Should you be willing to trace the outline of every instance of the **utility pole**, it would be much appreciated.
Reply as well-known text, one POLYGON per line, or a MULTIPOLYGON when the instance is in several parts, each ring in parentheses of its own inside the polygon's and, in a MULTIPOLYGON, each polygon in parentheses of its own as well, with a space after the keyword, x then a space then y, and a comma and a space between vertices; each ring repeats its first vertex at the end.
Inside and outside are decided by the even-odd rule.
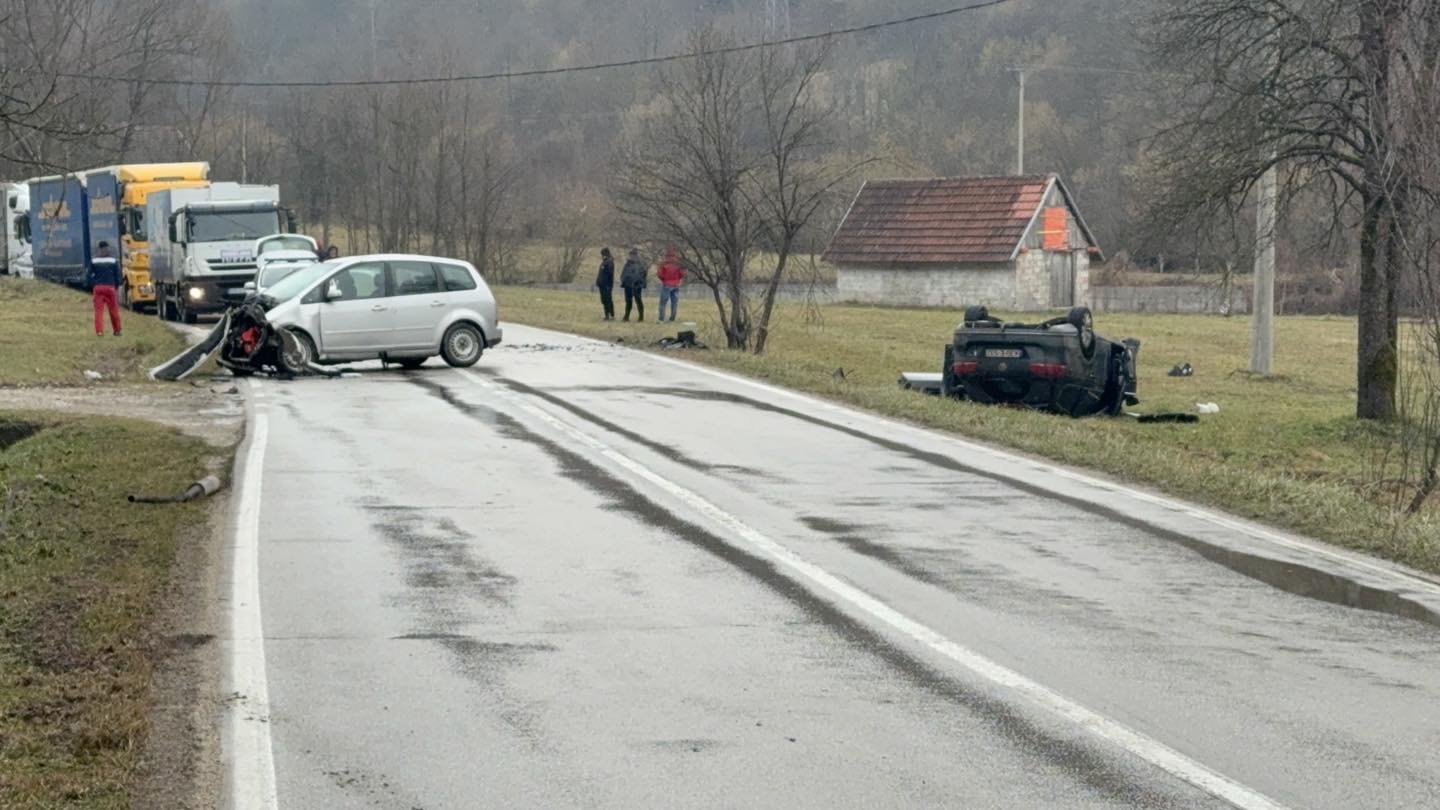
POLYGON ((768 31, 773 35, 778 35, 788 38, 791 32, 790 0, 766 0, 766 20, 768 31))
POLYGON ((1250 368, 1251 373, 1267 376, 1273 374, 1274 338, 1274 294, 1276 255, 1275 247, 1276 207, 1276 168, 1272 166, 1264 172, 1259 183, 1256 217, 1256 254, 1254 267, 1252 313, 1252 352, 1250 368))
POLYGON ((378 0, 371 0, 369 7, 370 60, 371 74, 371 80, 374 81, 378 80, 378 61, 377 57, 378 43, 376 29, 376 17, 378 0))
POLYGON ((248 103, 242 107, 241 118, 241 136, 240 140, 241 174, 241 183, 248 183, 248 103))
POLYGON ((1011 68, 1018 76, 1017 142, 1016 175, 1024 175, 1025 137, 1025 100, 1026 72, 1024 67, 1011 68))

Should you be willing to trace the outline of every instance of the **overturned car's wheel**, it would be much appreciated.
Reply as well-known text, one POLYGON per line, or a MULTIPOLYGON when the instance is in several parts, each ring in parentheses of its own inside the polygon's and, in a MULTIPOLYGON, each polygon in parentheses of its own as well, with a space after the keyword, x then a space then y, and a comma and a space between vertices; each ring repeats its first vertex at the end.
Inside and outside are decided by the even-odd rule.
POLYGON ((449 366, 460 368, 472 366, 481 358, 484 343, 480 331, 473 325, 466 323, 454 324, 446 333, 441 343, 441 356, 449 366))
POLYGON ((316 352, 313 343, 307 335, 288 329, 280 329, 279 334, 281 345, 279 356, 279 361, 283 370, 292 374, 301 374, 308 371, 310 364, 316 359, 316 352))
POLYGON ((1096 337, 1093 325, 1093 316, 1089 307, 1075 307, 1070 310, 1066 318, 1066 322, 1075 327, 1078 333, 1082 354, 1087 358, 1093 357, 1096 346, 1096 337))

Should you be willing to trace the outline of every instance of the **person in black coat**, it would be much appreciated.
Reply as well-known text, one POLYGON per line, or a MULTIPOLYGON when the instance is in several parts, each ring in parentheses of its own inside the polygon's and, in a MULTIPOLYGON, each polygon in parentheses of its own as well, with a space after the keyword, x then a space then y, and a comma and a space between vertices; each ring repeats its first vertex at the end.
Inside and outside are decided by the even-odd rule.
POLYGON ((625 293, 625 313, 622 319, 629 322, 632 306, 638 310, 638 320, 644 322, 643 292, 646 286, 648 267, 641 259, 638 248, 632 248, 621 275, 621 285, 625 293))
POLYGON ((599 291, 603 314, 603 320, 613 320, 615 316, 614 310, 613 291, 615 279, 615 267, 610 249, 606 247, 601 250, 602 261, 594 284, 599 291))

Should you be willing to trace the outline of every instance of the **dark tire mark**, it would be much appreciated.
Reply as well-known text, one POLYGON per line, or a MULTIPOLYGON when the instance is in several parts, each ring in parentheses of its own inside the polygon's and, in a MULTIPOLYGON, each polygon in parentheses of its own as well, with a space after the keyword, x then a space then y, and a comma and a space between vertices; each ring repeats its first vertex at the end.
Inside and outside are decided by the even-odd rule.
POLYGON ((623 480, 573 450, 535 432, 511 416, 487 406, 466 402, 440 383, 416 377, 415 383, 486 427, 498 426, 502 436, 533 445, 552 458, 566 478, 580 483, 609 502, 609 506, 652 528, 657 528, 739 570, 780 595, 816 623, 828 627, 853 646, 880 659, 910 683, 967 710, 978 721, 1022 750, 1049 762, 1106 797, 1143 807, 1193 807, 1195 793, 1163 792, 1134 782, 1109 754, 1090 741, 1058 735, 1014 710, 1004 700, 962 683, 922 663, 877 632, 783 574, 768 561, 736 547, 704 527, 678 517, 623 480))
POLYGON ((949 584, 931 570, 916 563, 892 548, 875 543, 862 534, 866 527, 817 516, 803 516, 799 519, 814 531, 832 536, 835 540, 859 554, 872 558, 920 581, 946 588, 949 584))
POLYGON ((659 454, 670 458, 688 467, 709 472, 723 472, 755 478, 772 478, 763 471, 741 465, 715 464, 688 455, 672 446, 656 441, 604 418, 600 417, 561 397, 540 389, 500 376, 490 369, 479 369, 478 372, 485 375, 495 382, 523 395, 532 396, 559 407, 630 441, 641 445, 659 454))
POLYGON ((1216 564, 1280 590, 1311 599, 1413 619, 1440 625, 1440 614, 1427 605, 1394 591, 1376 588, 1365 583, 1321 568, 1261 556, 1237 549, 1219 547, 1174 530, 1159 526, 1122 510, 1050 490, 1023 479, 975 467, 941 454, 875 435, 799 411, 738 394, 677 386, 574 386, 564 390, 641 393, 743 405, 835 431, 946 470, 987 479, 1040 498, 1063 503, 1073 508, 1178 544, 1216 564))

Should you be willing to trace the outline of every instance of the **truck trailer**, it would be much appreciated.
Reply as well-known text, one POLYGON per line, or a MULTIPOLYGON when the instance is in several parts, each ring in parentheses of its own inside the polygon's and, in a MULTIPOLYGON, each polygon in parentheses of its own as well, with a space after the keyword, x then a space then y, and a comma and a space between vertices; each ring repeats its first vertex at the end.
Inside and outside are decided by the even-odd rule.
POLYGON ((182 188, 202 188, 209 185, 209 164, 202 162, 185 163, 126 164, 95 169, 82 173, 88 189, 93 182, 117 187, 119 240, 118 251, 122 267, 122 283, 119 293, 121 305, 134 311, 154 305, 155 300, 154 287, 150 278, 150 262, 148 236, 145 221, 147 203, 150 195, 163 190, 182 188))
POLYGON ((32 260, 35 278, 78 287, 84 286, 91 249, 87 219, 87 195, 82 179, 74 174, 39 178, 29 181, 32 260))
POLYGON ((149 194, 144 218, 149 245, 150 275, 155 288, 157 314, 164 319, 193 323, 200 314, 222 312, 226 307, 226 292, 241 287, 255 276, 256 260, 252 249, 258 237, 294 231, 293 216, 279 205, 279 187, 220 182, 200 188, 162 190, 149 194))

